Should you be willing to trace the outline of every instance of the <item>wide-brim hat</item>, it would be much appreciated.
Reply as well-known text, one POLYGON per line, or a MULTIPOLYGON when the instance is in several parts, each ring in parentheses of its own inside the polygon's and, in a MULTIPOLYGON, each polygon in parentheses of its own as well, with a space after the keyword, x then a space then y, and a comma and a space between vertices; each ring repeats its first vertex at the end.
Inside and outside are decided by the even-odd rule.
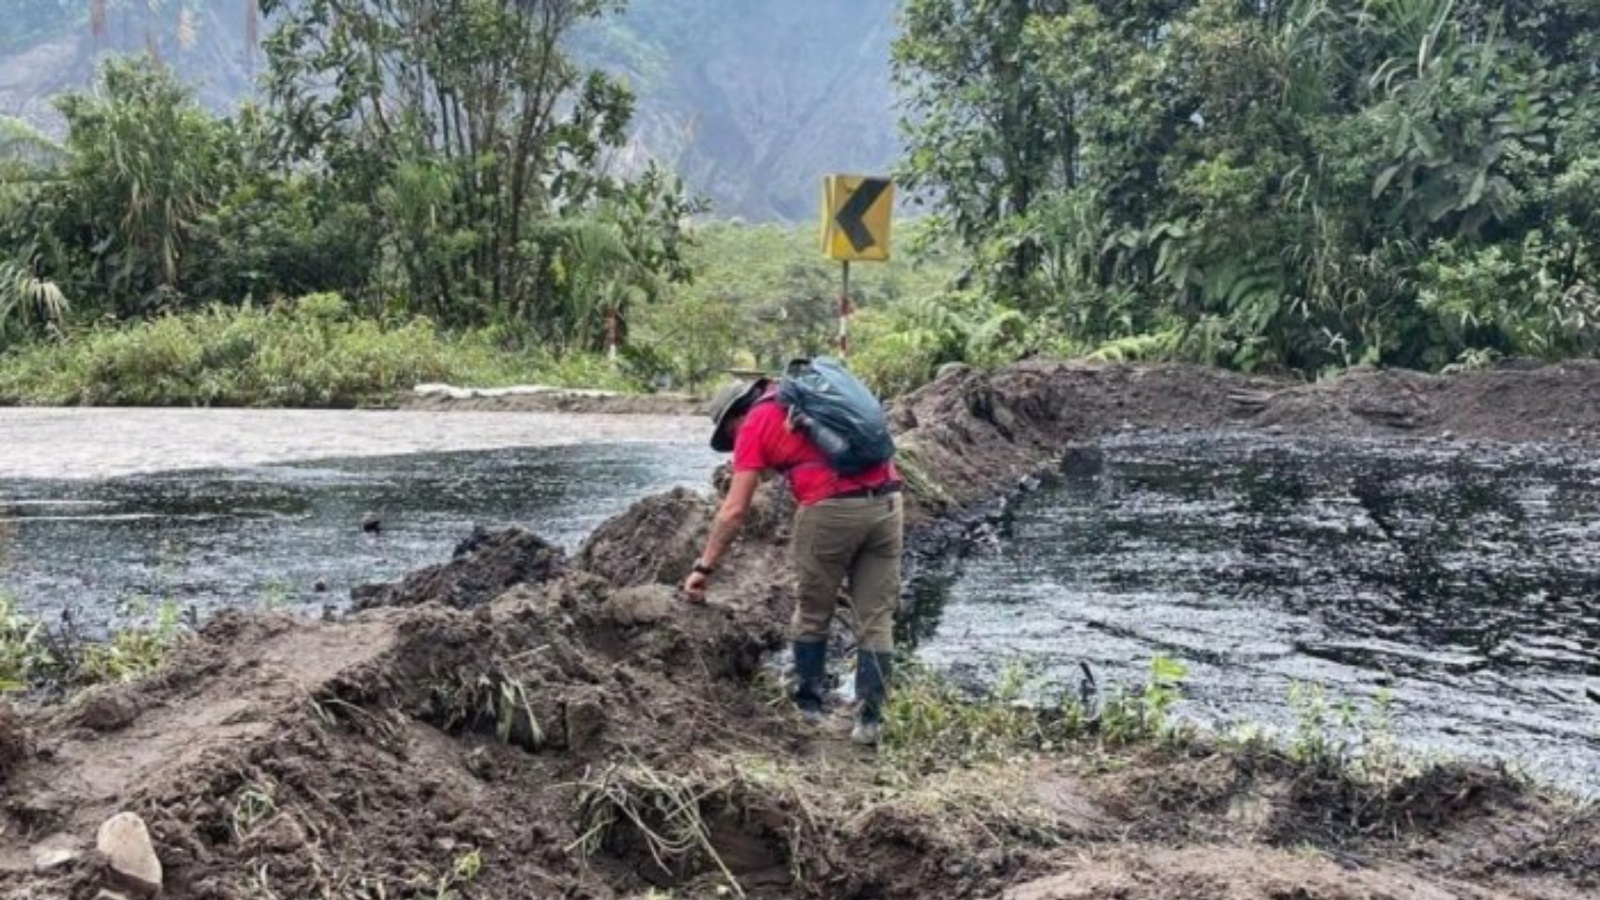
POLYGON ((715 452, 726 453, 733 449, 735 436, 728 426, 731 421, 746 413, 760 395, 766 384, 764 378, 753 381, 738 380, 723 386, 712 397, 708 405, 708 413, 714 424, 714 429, 710 439, 710 446, 715 452))

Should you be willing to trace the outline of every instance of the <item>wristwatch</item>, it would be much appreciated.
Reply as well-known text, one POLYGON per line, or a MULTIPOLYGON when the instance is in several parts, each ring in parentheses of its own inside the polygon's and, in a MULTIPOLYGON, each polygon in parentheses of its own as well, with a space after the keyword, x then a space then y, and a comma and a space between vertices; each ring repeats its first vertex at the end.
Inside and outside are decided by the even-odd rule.
POLYGON ((697 560, 693 567, 693 572, 708 576, 715 572, 715 567, 707 565, 697 560))

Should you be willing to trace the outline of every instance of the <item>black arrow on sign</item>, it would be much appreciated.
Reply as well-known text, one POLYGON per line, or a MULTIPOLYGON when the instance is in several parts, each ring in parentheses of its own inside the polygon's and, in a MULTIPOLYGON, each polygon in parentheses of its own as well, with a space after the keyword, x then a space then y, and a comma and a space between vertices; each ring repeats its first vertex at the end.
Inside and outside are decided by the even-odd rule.
POLYGON ((864 217, 880 196, 889 186, 889 180, 868 178, 863 180, 855 191, 836 214, 835 221, 845 233, 853 248, 858 253, 875 245, 876 241, 864 222, 864 217))

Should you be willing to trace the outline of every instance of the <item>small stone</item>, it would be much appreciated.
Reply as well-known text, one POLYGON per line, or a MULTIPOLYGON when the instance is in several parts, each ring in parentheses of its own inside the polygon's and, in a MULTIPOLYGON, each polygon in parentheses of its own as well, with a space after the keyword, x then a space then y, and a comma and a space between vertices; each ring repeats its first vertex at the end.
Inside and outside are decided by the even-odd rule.
POLYGON ((464 763, 468 770, 483 781, 494 781, 499 773, 499 768, 494 756, 487 748, 480 746, 469 751, 465 758, 464 763))
POLYGON ((46 872, 71 863, 80 858, 81 852, 75 849, 67 847, 44 847, 36 851, 34 855, 34 869, 39 872, 46 872))
POLYGON ((106 858, 113 873, 124 886, 146 895, 152 896, 160 893, 163 880, 162 866, 154 848, 147 826, 137 814, 123 811, 105 821, 97 831, 96 848, 106 858))
POLYGON ((620 625, 644 625, 656 623, 673 615, 678 605, 671 585, 644 585, 618 590, 605 605, 606 615, 620 625))

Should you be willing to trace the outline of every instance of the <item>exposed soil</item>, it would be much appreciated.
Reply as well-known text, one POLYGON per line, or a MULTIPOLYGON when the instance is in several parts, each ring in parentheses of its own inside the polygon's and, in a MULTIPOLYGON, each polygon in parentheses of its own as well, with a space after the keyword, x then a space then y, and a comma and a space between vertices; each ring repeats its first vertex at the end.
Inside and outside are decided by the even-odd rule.
MULTIPOLYGON (((682 491, 645 500, 595 533, 565 571, 528 536, 482 535, 446 566, 403 582, 388 605, 317 623, 276 615, 222 614, 195 634, 156 677, 8 716, 0 706, 0 898, 94 897, 106 878, 90 850, 97 825, 118 810, 134 810, 148 822, 166 874, 166 897, 642 897, 657 887, 681 897, 715 896, 729 883, 749 897, 1276 898, 1590 897, 1600 890, 1600 824, 1595 813, 1490 770, 1454 766, 1379 789, 1319 776, 1276 755, 1146 749, 1042 753, 1001 766, 903 771, 847 744, 839 723, 810 732, 789 712, 770 664, 793 602, 786 574, 787 504, 775 485, 765 486, 751 525, 703 605, 683 603, 674 593, 714 509, 710 499, 682 491)), ((1323 433, 1406 432, 1492 439, 1600 436, 1600 365, 1440 378, 1367 372, 1325 385, 1297 386, 1188 368, 1097 368, 1034 363, 989 376, 957 371, 893 406, 923 535, 934 534, 1048 467, 1070 446, 1119 427, 1273 426, 1323 433)))
POLYGON ((456 546, 448 563, 424 568, 393 583, 359 585, 351 589, 352 607, 356 610, 437 602, 459 609, 469 609, 489 602, 516 585, 542 583, 560 575, 567 568, 564 550, 518 527, 493 532, 479 525, 470 535, 456 546))

